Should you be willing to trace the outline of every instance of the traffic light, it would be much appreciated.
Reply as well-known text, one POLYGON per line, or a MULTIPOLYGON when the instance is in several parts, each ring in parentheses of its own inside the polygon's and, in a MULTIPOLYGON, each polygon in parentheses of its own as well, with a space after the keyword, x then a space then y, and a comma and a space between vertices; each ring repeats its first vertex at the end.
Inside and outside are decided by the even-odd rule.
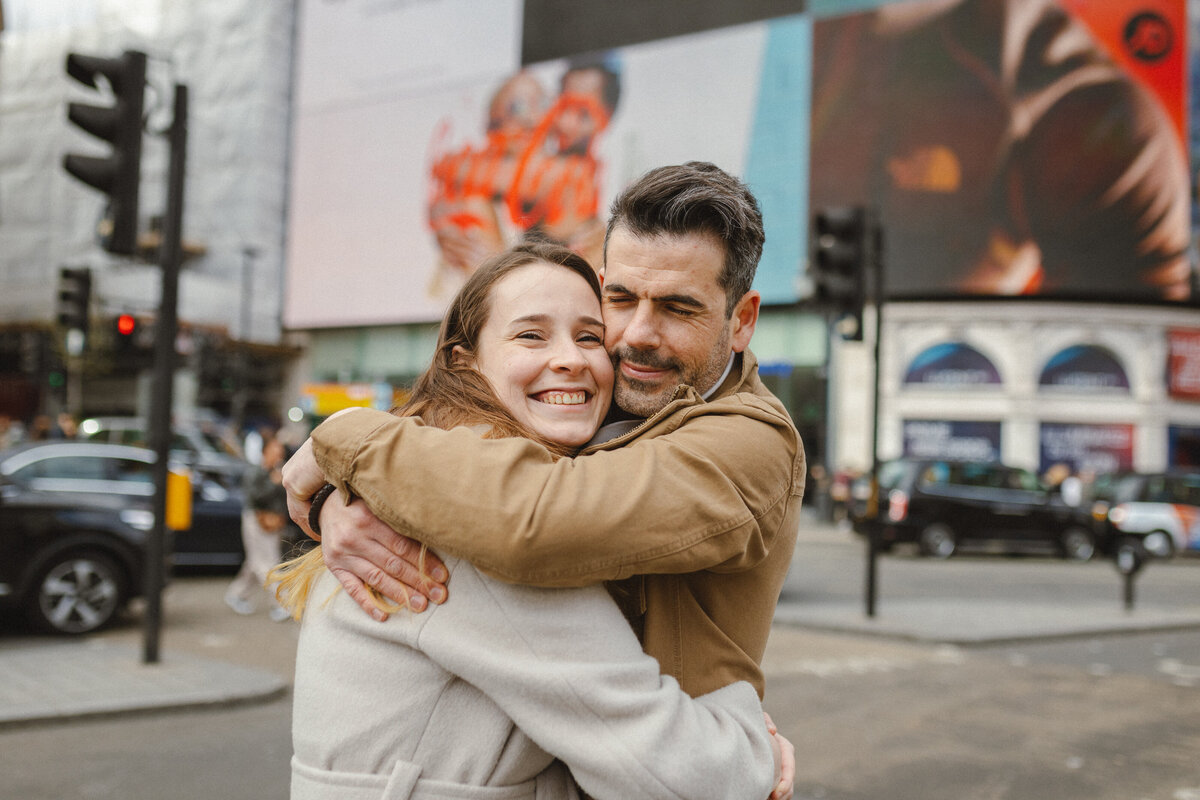
POLYGON ((116 319, 116 329, 119 336, 124 337, 132 341, 132 335, 136 332, 137 322, 136 318, 132 315, 128 314, 121 314, 116 319))
POLYGON ((89 312, 92 277, 90 268, 61 268, 59 278, 58 305, 58 323, 68 330, 78 330, 86 333, 89 327, 89 312))
POLYGON ((863 340, 863 310, 866 294, 867 265, 872 257, 870 228, 865 210, 860 207, 833 207, 820 210, 815 216, 813 228, 813 253, 810 275, 814 284, 814 302, 841 318, 852 318, 854 325, 853 331, 842 329, 843 338, 858 341, 863 340))
POLYGON ((111 253, 130 255, 136 250, 138 201, 143 123, 142 117, 146 66, 146 54, 135 51, 125 51, 121 56, 114 58, 68 53, 66 71, 70 77, 92 88, 100 88, 97 78, 103 78, 111 87, 114 97, 114 106, 102 106, 73 102, 68 104, 68 120, 88 133, 112 144, 112 154, 103 157, 69 154, 64 156, 64 166, 67 172, 84 183, 107 194, 109 199, 105 223, 101 230, 102 246, 111 253))

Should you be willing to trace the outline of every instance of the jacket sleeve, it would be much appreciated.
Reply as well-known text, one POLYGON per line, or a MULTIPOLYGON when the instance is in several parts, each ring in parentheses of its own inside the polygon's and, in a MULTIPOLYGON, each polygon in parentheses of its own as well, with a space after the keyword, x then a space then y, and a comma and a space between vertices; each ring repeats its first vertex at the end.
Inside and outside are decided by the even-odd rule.
POLYGON ((321 424, 313 433, 314 455, 329 479, 363 498, 374 513, 391 527, 446 554, 465 558, 488 573, 507 581, 546 586, 580 585, 637 574, 749 569, 767 556, 777 532, 760 526, 762 516, 788 500, 802 468, 798 437, 788 421, 753 399, 700 404, 669 419, 676 428, 619 448, 555 461, 543 447, 524 439, 483 440, 467 429, 442 430, 424 426, 417 420, 364 409, 321 424))
POLYGON ((472 684, 498 705, 521 731, 545 751, 565 762, 583 789, 596 798, 636 797, 729 800, 766 798, 774 785, 774 759, 757 695, 747 682, 738 682, 698 698, 689 698, 672 677, 660 675, 657 661, 646 655, 613 602, 600 587, 563 590, 508 585, 485 577, 465 562, 454 565, 454 579, 459 587, 456 602, 440 606, 423 625, 417 641, 420 650, 451 673, 472 684))

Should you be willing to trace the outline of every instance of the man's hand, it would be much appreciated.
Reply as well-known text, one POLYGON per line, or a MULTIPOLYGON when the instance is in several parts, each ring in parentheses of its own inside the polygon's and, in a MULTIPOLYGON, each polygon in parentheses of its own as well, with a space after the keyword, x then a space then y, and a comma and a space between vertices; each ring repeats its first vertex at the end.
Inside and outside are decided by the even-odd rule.
POLYGON ((388 615, 377 607, 367 589, 367 585, 398 601, 407 597, 409 607, 416 612, 424 611, 430 599, 439 604, 448 597, 445 583, 449 575, 443 563, 431 550, 424 554, 424 578, 421 573, 421 548, 419 543, 397 533, 380 520, 361 501, 347 506, 340 494, 330 495, 321 511, 320 536, 311 530, 309 523, 312 496, 326 483, 326 477, 316 462, 309 438, 283 466, 283 485, 286 491, 289 516, 309 537, 322 542, 323 556, 327 567, 339 580, 350 596, 369 614, 382 622, 388 615))
POLYGON ((429 601, 440 604, 447 599, 446 581, 448 573, 442 561, 431 551, 426 550, 423 564, 425 576, 421 573, 421 544, 399 534, 380 520, 360 501, 347 505, 339 493, 329 497, 321 511, 322 550, 326 566, 338 579, 351 597, 366 611, 381 622, 388 616, 375 605, 366 587, 371 586, 389 598, 400 601, 407 597, 409 608, 417 612, 425 610, 429 601))
POLYGON ((795 773, 795 749, 791 742, 780 734, 771 717, 764 710, 764 717, 768 731, 773 737, 772 749, 776 752, 778 758, 779 770, 776 786, 767 800, 789 800, 793 797, 795 773))

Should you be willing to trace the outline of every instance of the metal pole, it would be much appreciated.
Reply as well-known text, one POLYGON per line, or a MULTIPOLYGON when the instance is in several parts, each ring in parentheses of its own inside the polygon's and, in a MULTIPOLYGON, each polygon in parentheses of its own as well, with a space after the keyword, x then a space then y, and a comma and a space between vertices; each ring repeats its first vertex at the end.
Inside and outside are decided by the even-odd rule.
POLYGON ((143 663, 158 663, 162 612, 162 590, 165 580, 166 494, 170 442, 171 414, 177 328, 178 281, 181 262, 181 245, 187 136, 188 94, 186 86, 175 84, 174 115, 168 134, 170 153, 168 176, 167 207, 163 225, 163 236, 160 255, 162 272, 161 301, 155 339, 153 388, 149 424, 149 441, 156 454, 154 473, 155 487, 155 520, 147 549, 143 663))
MULTIPOLYGON (((883 284, 882 255, 882 230, 874 214, 870 214, 868 225, 872 242, 869 266, 871 270, 871 291, 869 296, 873 303, 874 333, 872 423, 871 448, 872 461, 870 486, 869 515, 873 523, 877 519, 879 512, 879 450, 880 390, 883 284)), ((869 528, 866 600, 866 617, 873 618, 876 612, 877 588, 877 566, 879 550, 878 525, 872 524, 869 528)))

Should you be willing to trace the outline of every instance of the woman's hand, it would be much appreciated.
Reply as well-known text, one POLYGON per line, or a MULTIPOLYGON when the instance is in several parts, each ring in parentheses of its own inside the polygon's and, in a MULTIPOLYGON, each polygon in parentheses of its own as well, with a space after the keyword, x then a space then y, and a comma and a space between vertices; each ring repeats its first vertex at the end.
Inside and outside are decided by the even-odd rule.
POLYGON ((781 735, 769 714, 764 711, 764 717, 768 731, 773 737, 772 747, 778 767, 776 786, 767 800, 789 800, 793 797, 795 773, 795 749, 791 742, 781 735))
POLYGON ((320 542, 321 537, 311 530, 309 523, 309 513, 311 506, 311 498, 326 482, 326 477, 316 462, 312 449, 312 438, 306 440, 296 452, 283 466, 281 473, 283 486, 286 492, 289 517, 311 538, 320 542))

